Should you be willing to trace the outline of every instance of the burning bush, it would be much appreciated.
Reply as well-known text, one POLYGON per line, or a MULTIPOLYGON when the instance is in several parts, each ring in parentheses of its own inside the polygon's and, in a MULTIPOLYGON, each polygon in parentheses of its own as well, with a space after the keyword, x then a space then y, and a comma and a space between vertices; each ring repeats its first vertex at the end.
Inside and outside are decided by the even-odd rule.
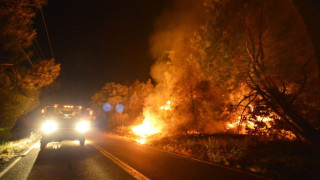
POLYGON ((270 140, 272 139, 291 140, 296 139, 296 136, 287 124, 284 123, 281 119, 271 108, 264 104, 264 102, 260 100, 256 100, 248 105, 244 110, 240 116, 239 116, 237 121, 227 123, 227 130, 230 131, 237 132, 242 134, 246 134, 259 136, 263 136, 270 140))

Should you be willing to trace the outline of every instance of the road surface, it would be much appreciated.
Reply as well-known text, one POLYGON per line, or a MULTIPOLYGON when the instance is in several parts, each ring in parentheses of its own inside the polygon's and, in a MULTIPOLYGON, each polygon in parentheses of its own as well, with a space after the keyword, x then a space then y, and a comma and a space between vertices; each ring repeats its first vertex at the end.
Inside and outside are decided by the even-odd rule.
POLYGON ((61 143, 50 143, 45 151, 40 151, 39 147, 39 143, 37 143, 21 156, 14 159, 0 169, 0 179, 79 179, 164 179, 168 180, 173 179, 184 179, 182 180, 192 179, 259 179, 259 177, 253 175, 203 162, 170 153, 161 151, 132 142, 101 133, 96 133, 90 136, 90 141, 87 142, 84 148, 79 147, 78 141, 65 141, 61 143))

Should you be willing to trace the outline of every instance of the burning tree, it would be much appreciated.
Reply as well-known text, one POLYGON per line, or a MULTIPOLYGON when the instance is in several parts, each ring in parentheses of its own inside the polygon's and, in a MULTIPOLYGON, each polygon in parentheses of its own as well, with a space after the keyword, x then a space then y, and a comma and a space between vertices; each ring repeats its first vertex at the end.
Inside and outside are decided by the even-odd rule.
MULTIPOLYGON (((315 62, 314 53, 305 28, 294 8, 290 2, 267 1, 228 1, 204 0, 204 4, 208 14, 200 17, 193 17, 188 14, 175 14, 176 19, 195 18, 204 24, 191 24, 193 28, 184 29, 177 38, 173 37, 172 44, 168 44, 166 39, 162 40, 164 34, 176 35, 178 30, 185 27, 176 22, 174 27, 165 27, 152 37, 155 43, 152 50, 164 51, 161 47, 165 46, 171 50, 167 58, 160 57, 153 67, 151 74, 158 84, 158 91, 153 95, 167 98, 174 97, 175 101, 170 118, 166 124, 171 129, 187 131, 194 129, 206 133, 222 131, 229 122, 248 123, 253 122, 257 128, 247 129, 249 133, 254 133, 263 127, 268 130, 269 126, 280 128, 280 132, 286 134, 288 130, 294 132, 297 137, 304 137, 314 143, 318 142, 319 133, 313 125, 318 124, 319 105, 319 80, 315 62), (254 113, 248 110, 250 106, 254 109, 254 113)), ((170 26, 171 19, 162 19, 170 26)), ((199 7, 196 2, 195 8, 199 7)))
POLYGON ((216 1, 209 1, 208 6, 212 11, 212 17, 211 22, 206 26, 206 31, 212 33, 215 41, 227 57, 233 60, 238 72, 242 74, 246 85, 250 90, 240 102, 244 109, 248 108, 251 103, 256 100, 262 101, 264 105, 270 108, 280 118, 275 118, 285 123, 296 135, 319 145, 319 133, 311 123, 318 120, 317 115, 319 103, 319 88, 313 88, 314 86, 319 87, 319 84, 317 75, 319 70, 315 68, 315 59, 306 30, 292 7, 288 6, 286 2, 282 2, 270 1, 266 2, 246 1, 239 1, 235 2, 227 1, 222 2, 216 1), (276 14, 273 12, 283 12, 285 8, 286 14, 276 14))
POLYGON ((140 142, 144 142, 146 137, 158 133, 212 133, 233 130, 237 133, 247 133, 257 135, 271 135, 282 138, 294 137, 307 139, 315 144, 319 143, 319 96, 319 78, 313 48, 305 28, 295 9, 289 1, 258 1, 250 0, 230 1, 211 0, 193 1, 176 2, 177 10, 181 7, 186 11, 168 11, 156 22, 158 29, 151 38, 151 51, 157 60, 151 69, 151 75, 156 83, 155 88, 146 95, 140 110, 144 112, 138 118, 138 124, 131 129, 142 138, 140 142))

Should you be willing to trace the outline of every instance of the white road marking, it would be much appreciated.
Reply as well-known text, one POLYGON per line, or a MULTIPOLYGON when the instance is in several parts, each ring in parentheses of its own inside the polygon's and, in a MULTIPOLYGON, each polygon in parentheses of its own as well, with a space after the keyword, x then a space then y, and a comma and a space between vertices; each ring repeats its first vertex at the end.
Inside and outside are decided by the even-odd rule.
MULTIPOLYGON (((21 160, 21 155, 20 157, 19 157, 14 161, 6 168, 0 173, 0 180, 4 174, 5 175, 18 161, 19 163, 20 158, 21 160)), ((22 155, 23 157, 24 156, 28 154, 38 143, 38 142, 34 144, 22 155)))
POLYGON ((89 144, 91 145, 96 149, 102 154, 111 160, 120 167, 128 173, 138 180, 150 180, 150 179, 139 172, 130 166, 114 156, 110 153, 96 144, 91 140, 89 140, 89 144))

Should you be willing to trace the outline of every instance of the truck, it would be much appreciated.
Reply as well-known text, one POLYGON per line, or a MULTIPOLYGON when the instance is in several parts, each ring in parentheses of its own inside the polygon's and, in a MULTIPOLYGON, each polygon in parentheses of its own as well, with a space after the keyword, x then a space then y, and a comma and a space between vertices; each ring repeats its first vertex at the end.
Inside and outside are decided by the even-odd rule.
POLYGON ((91 130, 91 122, 93 115, 93 111, 89 108, 83 108, 82 106, 74 105, 62 105, 56 104, 52 106, 47 106, 41 110, 42 116, 41 132, 40 147, 41 150, 44 150, 49 142, 60 142, 64 140, 79 140, 81 147, 84 147, 85 142, 87 133, 91 130))

